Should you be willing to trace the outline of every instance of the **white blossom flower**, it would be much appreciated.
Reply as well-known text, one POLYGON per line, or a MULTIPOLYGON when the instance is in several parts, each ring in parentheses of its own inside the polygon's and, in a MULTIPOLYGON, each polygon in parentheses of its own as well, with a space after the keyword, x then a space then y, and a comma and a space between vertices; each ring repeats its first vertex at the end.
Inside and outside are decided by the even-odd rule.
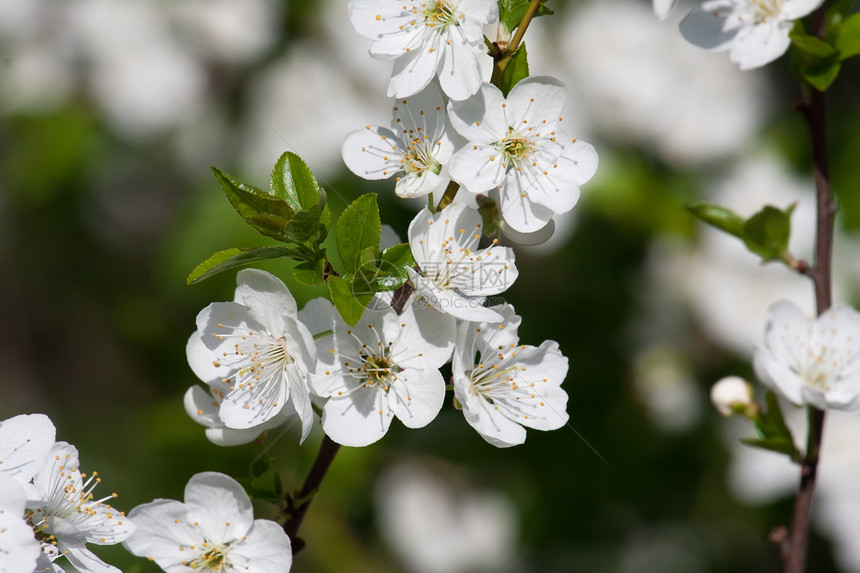
POLYGON ((678 0, 653 0, 653 8, 656 16, 661 20, 665 20, 677 6, 678 0))
POLYGON ((313 299, 302 309, 300 316, 317 334, 330 333, 317 339, 317 351, 320 362, 311 382, 312 390, 318 395, 328 399, 323 408, 322 425, 325 432, 335 442, 349 446, 366 446, 384 437, 395 415, 408 428, 420 428, 430 423, 442 408, 445 392, 445 382, 438 368, 448 361, 453 348, 455 332, 455 320, 450 316, 434 310, 407 304, 400 315, 377 298, 354 327, 347 326, 326 299, 313 299))
POLYGON ((221 446, 231 446, 249 443, 256 439, 265 431, 279 426, 285 423, 296 413, 289 403, 272 418, 259 425, 244 429, 235 429, 227 427, 219 416, 220 407, 225 395, 215 386, 209 385, 208 391, 197 385, 192 385, 186 392, 183 399, 183 403, 187 414, 196 422, 206 427, 205 435, 212 443, 221 446))
POLYGON ((17 480, 4 473, 0 473, 0 570, 4 573, 32 573, 35 569, 38 558, 41 552, 40 543, 36 540, 33 529, 24 519, 25 508, 27 497, 23 485, 17 480))
POLYGON ((525 427, 542 430, 558 429, 568 422, 566 407, 568 396, 560 386, 568 372, 568 359, 562 355, 556 342, 547 340, 538 347, 519 344, 517 330, 521 320, 510 304, 495 308, 505 319, 499 324, 462 322, 458 329, 452 365, 455 396, 462 407, 467 421, 488 442, 499 447, 507 447, 523 443, 526 438, 525 427))
POLYGON ((52 446, 47 462, 33 478, 34 499, 28 500, 26 516, 41 542, 42 552, 40 563, 49 562, 55 571, 63 571, 52 562, 64 555, 78 571, 85 573, 119 573, 118 569, 103 562, 85 546, 87 542, 102 545, 112 545, 124 540, 134 531, 134 525, 123 513, 105 502, 116 497, 115 493, 100 499, 94 499, 93 490, 102 480, 95 471, 84 481, 87 476, 79 471, 79 460, 76 448, 65 442, 57 442, 52 446))
POLYGON ((49 418, 42 414, 17 415, 16 416, 0 422, 0 474, 5 474, 17 480, 23 484, 27 484, 33 477, 46 463, 55 439, 55 427, 49 418))
POLYGON ((752 386, 745 380, 736 376, 729 376, 721 379, 714 384, 711 388, 710 395, 711 401, 720 414, 724 416, 731 416, 740 411, 743 412, 751 406, 755 404, 752 386))
POLYGON ((482 299, 469 297, 481 297, 502 293, 517 279, 518 272, 514 262, 515 255, 511 248, 492 245, 484 250, 478 248, 482 230, 481 218, 477 211, 461 203, 453 203, 435 214, 425 208, 411 222, 408 231, 409 242, 413 256, 421 272, 406 269, 416 292, 434 308, 463 320, 498 322, 502 317, 494 311, 482 306, 482 299))
POLYGON ((681 33, 686 40, 699 47, 714 51, 729 51, 729 59, 744 69, 756 68, 774 61, 787 51, 791 43, 789 34, 796 20, 806 16, 822 4, 824 0, 710 0, 703 3, 701 7, 692 11, 680 24, 681 33))
POLYGON ((250 499, 240 484, 231 477, 215 472, 203 472, 193 476, 185 487, 184 503, 174 500, 160 499, 135 507, 129 514, 137 526, 137 531, 123 544, 131 553, 152 560, 166 572, 192 571, 230 573, 244 571, 256 573, 287 573, 290 569, 292 561, 291 541, 281 527, 271 520, 254 519, 250 499))
POLYGON ((368 49, 372 57, 383 60, 395 60, 387 95, 400 98, 412 95, 422 90, 438 74, 442 89, 448 97, 459 100, 466 99, 477 91, 481 84, 481 73, 478 59, 484 51, 483 26, 498 19, 498 8, 496 0, 349 0, 349 16, 357 32, 373 41, 368 49))
POLYGON ((517 231, 530 232, 538 230, 548 223, 553 213, 564 213, 573 208, 580 196, 579 186, 594 176, 598 161, 597 153, 590 144, 573 139, 560 127, 561 113, 567 98, 566 87, 557 79, 546 76, 532 76, 517 83, 505 99, 497 87, 485 83, 474 97, 462 102, 449 102, 449 115, 452 126, 470 142, 452 156, 448 168, 451 177, 471 193, 485 193, 498 187, 500 191, 500 207, 504 220, 517 231))
POLYGON ((754 355, 754 367, 760 379, 797 405, 807 404, 823 409, 851 410, 860 406, 860 324, 860 313, 847 306, 839 306, 827 311, 816 319, 809 319, 794 303, 779 301, 769 307, 763 345, 757 346, 754 355))
POLYGON ((344 140, 342 151, 344 161, 349 169, 362 178, 373 180, 389 178, 396 175, 395 194, 404 198, 422 197, 447 185, 449 179, 442 169, 453 153, 455 145, 451 137, 443 97, 434 83, 419 93, 406 99, 398 99, 394 105, 391 129, 367 125, 364 129, 351 132, 344 140))
POLYGON ((235 302, 212 303, 197 315, 198 332, 206 350, 192 343, 187 346, 188 363, 203 382, 211 383, 217 376, 216 387, 224 396, 219 412, 220 419, 228 428, 243 429, 257 427, 275 418, 290 399, 302 422, 302 441, 308 436, 313 423, 313 414, 307 385, 309 373, 314 371, 316 360, 313 339, 305 326, 297 320, 297 303, 284 284, 270 273, 254 269, 246 269, 238 272, 235 302), (219 372, 213 376, 213 368, 219 372))

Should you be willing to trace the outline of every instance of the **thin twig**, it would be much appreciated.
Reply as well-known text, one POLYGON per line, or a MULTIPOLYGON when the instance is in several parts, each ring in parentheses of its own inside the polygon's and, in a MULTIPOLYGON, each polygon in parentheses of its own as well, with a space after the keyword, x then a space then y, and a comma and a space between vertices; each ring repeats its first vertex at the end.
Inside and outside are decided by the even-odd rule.
POLYGON ((290 517, 284 524, 283 528, 291 540, 292 552, 295 556, 305 545, 304 541, 296 536, 310 505, 337 453, 341 446, 332 440, 328 436, 324 436, 318 455, 300 491, 292 497, 288 497, 286 510, 290 517), (299 506, 294 506, 295 500, 300 500, 299 506))
POLYGON ((516 32, 510 42, 504 50, 500 50, 494 57, 495 61, 490 83, 497 85, 504 69, 521 42, 530 23, 535 16, 543 0, 532 0, 527 11, 518 26, 516 32))
MULTIPOLYGON (((830 184, 826 116, 826 94, 811 87, 809 103, 801 109, 808 121, 812 145, 813 169, 817 202, 815 263, 809 274, 814 282, 817 314, 821 315, 832 306, 832 259, 835 205, 830 184)), ((806 455, 801 465, 801 480, 795 502, 787 550, 784 554, 784 573, 801 573, 805 572, 809 537, 809 523, 826 412, 808 406, 809 425, 806 455)), ((812 30, 820 39, 824 37, 826 30, 826 5, 822 6, 811 15, 812 30)))

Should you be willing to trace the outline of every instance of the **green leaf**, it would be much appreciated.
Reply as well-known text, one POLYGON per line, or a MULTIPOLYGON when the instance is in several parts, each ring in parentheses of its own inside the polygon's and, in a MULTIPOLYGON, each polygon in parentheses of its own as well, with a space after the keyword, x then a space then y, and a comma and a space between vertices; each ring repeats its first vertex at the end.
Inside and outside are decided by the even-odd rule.
POLYGON ((198 265, 187 277, 187 284, 192 284, 203 280, 223 271, 253 262, 276 258, 287 257, 299 259, 303 258, 303 253, 298 249, 290 247, 277 247, 237 248, 233 248, 217 252, 198 265))
POLYGON ((860 53, 860 13, 855 13, 847 18, 843 21, 835 44, 835 48, 839 53, 839 59, 843 60, 860 53))
POLYGON ((801 66, 801 73, 804 79, 817 90, 823 92, 827 91, 838 76, 841 69, 841 63, 833 58, 832 60, 820 61, 808 66, 801 66))
POLYGON ((318 205, 321 190, 313 173, 299 156, 291 152, 283 153, 276 163, 271 176, 270 184, 271 194, 284 200, 296 211, 311 209, 318 205))
POLYGON ((697 202, 685 205, 686 209, 699 219, 732 235, 742 238, 743 234, 744 219, 732 211, 717 205, 697 202))
POLYGON ((786 255, 791 228, 790 217, 796 204, 792 204, 784 212, 772 206, 767 206, 747 220, 744 225, 742 237, 748 249, 754 253, 762 257, 764 262, 784 259, 786 255))
POLYGON ((215 167, 211 167, 215 176, 234 208, 246 222, 262 234, 280 241, 290 242, 285 230, 295 213, 287 202, 244 183, 229 175, 225 174, 215 167))
POLYGON ((251 464, 248 478, 238 480, 253 500, 267 501, 278 504, 283 503, 284 491, 281 479, 274 459, 267 456, 263 455, 257 457, 251 464))
MULTIPOLYGON (((512 31, 519 26, 529 7, 530 0, 498 0, 499 7, 500 21, 504 23, 508 30, 512 31)), ((548 8, 542 3, 536 12, 535 17, 554 14, 554 12, 548 8)))
POLYGON ((381 223, 375 194, 371 193, 361 196, 350 204, 342 213, 336 224, 336 238, 338 253, 347 274, 353 274, 361 264, 361 254, 365 249, 373 247, 374 251, 378 250, 381 233, 381 223))
POLYGON ((529 76, 526 47, 523 42, 511 55, 511 57, 504 68, 499 79, 499 88, 506 98, 512 88, 521 80, 529 76))
POLYGON ((787 455, 794 459, 800 455, 797 449, 792 441, 781 438, 744 438, 739 441, 745 444, 751 446, 769 450, 787 455))
POLYGON ((409 277, 406 269, 414 266, 415 262, 409 244, 403 243, 388 248, 383 252, 379 262, 379 271, 374 281, 376 288, 380 291, 394 290, 400 287, 409 277))
MULTIPOLYGON (((319 205, 316 205, 310 209, 297 212, 286 228, 285 234, 291 241, 301 244, 319 235, 321 231, 320 227, 321 209, 319 205)), ((321 242, 317 239, 315 247, 321 242)), ((325 227, 321 230, 325 234, 325 227)))
POLYGON ((293 270, 294 276, 299 283, 309 286, 317 286, 325 283, 324 272, 325 258, 321 257, 316 262, 306 261, 296 266, 293 270))
POLYGON ((758 413, 754 420, 755 427, 760 437, 740 440, 745 444, 778 452, 791 456, 796 461, 801 459, 801 455, 795 444, 790 430, 785 422, 775 393, 771 391, 766 394, 766 411, 758 413))
POLYGON ((834 47, 830 45, 818 37, 810 35, 791 34, 791 38, 792 42, 797 49, 804 53, 817 58, 829 58, 837 53, 834 47))
POLYGON ((328 284, 331 295, 332 301, 341 316, 347 324, 354 326, 360 319, 373 294, 362 293, 356 294, 353 290, 353 286, 351 281, 352 277, 339 277, 331 275, 328 279, 328 284))

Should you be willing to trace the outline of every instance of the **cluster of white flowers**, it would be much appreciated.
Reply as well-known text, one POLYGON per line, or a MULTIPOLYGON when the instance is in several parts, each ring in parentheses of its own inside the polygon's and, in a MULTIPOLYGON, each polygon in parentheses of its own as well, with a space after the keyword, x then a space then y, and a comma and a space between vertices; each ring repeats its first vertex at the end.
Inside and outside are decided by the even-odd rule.
POLYGON ((113 494, 95 500, 94 490, 101 480, 96 471, 88 476, 80 472, 78 454, 75 447, 65 442, 55 442, 55 427, 48 417, 41 414, 18 415, 0 423, 0 569, 5 573, 64 572, 58 561, 64 556, 76 570, 86 573, 120 573, 118 569, 105 563, 87 548, 85 544, 112 545, 127 539, 135 530, 133 522, 107 502, 117 496, 113 494))
POLYGON ((390 128, 369 125, 346 136, 343 146, 343 160, 354 173, 366 179, 396 178, 395 193, 402 198, 430 197, 430 204, 409 225, 408 239, 416 267, 407 269, 412 293, 399 312, 377 295, 354 327, 347 324, 327 299, 312 300, 300 311, 284 283, 268 273, 254 269, 239 272, 234 302, 213 303, 198 315, 197 328, 187 345, 188 364, 210 390, 192 386, 184 400, 189 414, 205 427, 209 440, 222 445, 245 443, 296 414, 302 422, 302 441, 313 425, 312 401, 320 407, 323 431, 336 443, 361 447, 381 439, 395 417, 410 429, 426 426, 437 416, 444 402, 446 383, 440 368, 453 360, 451 385, 469 423, 489 442, 502 447, 524 442, 526 426, 549 431, 567 423, 567 394, 559 387, 567 372, 567 362, 554 341, 536 347, 519 345, 516 334, 519 319, 510 305, 485 306, 485 297, 503 293, 518 277, 514 251, 493 239, 483 248, 484 224, 478 211, 457 200, 436 212, 431 194, 445 190, 452 179, 470 194, 492 193, 506 224, 521 232, 535 232, 547 225, 553 214, 569 211, 579 199, 579 185, 591 178, 598 164, 594 147, 570 137, 559 124, 567 95, 565 87, 551 76, 521 79, 505 97, 496 86, 481 82, 478 58, 483 49, 483 26, 499 18, 495 0, 446 0, 430 1, 350 0, 349 15, 357 31, 372 40, 370 55, 395 62, 388 94, 396 97, 390 128))
MULTIPOLYGON (((751 69, 763 66, 777 59, 787 51, 791 43, 789 36, 796 20, 806 16, 823 4, 824 0, 707 0, 698 8, 689 13, 680 24, 681 33, 687 41, 706 50, 719 51, 728 51, 730 60, 739 65, 741 69, 751 69)), ((677 0, 652 0, 655 12, 660 19, 665 19, 677 4, 677 0)))
POLYGON ((296 314, 295 303, 283 283, 265 271, 249 270, 239 272, 236 298, 244 303, 215 303, 200 313, 198 327, 188 343, 188 360, 195 373, 209 386, 209 393, 195 386, 186 393, 186 407, 191 417, 207 427, 207 438, 221 446, 246 443, 298 413, 305 438, 312 425, 311 397, 321 405, 323 430, 333 441, 350 446, 368 446, 386 434, 394 417, 410 428, 425 427, 442 409, 447 386, 439 369, 453 358, 454 390, 468 421, 488 441, 501 447, 524 442, 523 426, 546 430, 559 428, 567 422, 567 394, 559 388, 567 372, 567 362, 554 342, 545 342, 538 348, 518 344, 515 332, 520 321, 511 306, 484 307, 474 295, 499 292, 517 276, 510 248, 492 246, 482 251, 465 245, 477 245, 478 213, 456 202, 435 214, 419 213, 410 232, 410 242, 428 249, 412 248, 421 271, 411 271, 416 288, 400 315, 379 296, 375 297, 356 326, 347 325, 327 299, 314 299, 296 314))
POLYGON ((452 180, 471 195, 490 194, 498 201, 504 222, 516 231, 530 233, 545 227, 553 215, 569 212, 579 199, 580 187, 594 175, 599 160, 592 145, 572 138, 560 125, 568 91, 560 81, 548 76, 534 76, 518 82, 505 97, 496 85, 481 83, 477 58, 483 45, 481 27, 498 17, 496 2, 489 0, 453 0, 393 2, 385 0, 351 0, 349 13, 357 32, 373 40, 369 50, 373 57, 396 60, 388 94, 396 96, 391 129, 368 125, 348 135, 343 144, 343 159, 352 172, 366 179, 396 178, 395 192, 402 197, 421 197, 443 189, 452 180), (437 71, 442 93, 432 80, 437 71))

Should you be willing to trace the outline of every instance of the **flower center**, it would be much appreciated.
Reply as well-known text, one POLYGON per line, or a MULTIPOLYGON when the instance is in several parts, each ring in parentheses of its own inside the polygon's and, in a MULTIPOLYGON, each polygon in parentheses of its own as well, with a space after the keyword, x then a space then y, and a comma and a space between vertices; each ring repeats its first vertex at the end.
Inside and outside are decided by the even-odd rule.
POLYGON ((402 160, 404 171, 406 174, 417 173, 420 175, 425 171, 429 170, 438 175, 441 171, 441 164, 436 160, 433 152, 435 147, 420 136, 412 138, 411 142, 408 146, 402 160))
POLYGON ((770 18, 776 18, 781 12, 784 0, 749 0, 749 7, 751 10, 757 23, 761 23, 766 21, 770 18))
POLYGON ((365 376, 364 383, 367 386, 372 386, 378 384, 384 391, 388 391, 395 374, 401 370, 386 356, 382 356, 374 354, 360 354, 364 363, 361 370, 365 376))
POLYGON ((451 5, 450 0, 438 0, 428 2, 424 11, 425 26, 437 28, 441 30, 451 25, 457 26, 459 24, 457 19, 455 7, 451 5))
POLYGON ((524 136, 519 133, 515 132, 513 127, 508 128, 509 133, 507 137, 496 144, 498 151, 504 155, 505 159, 515 166, 525 159, 530 155, 535 153, 536 151, 532 138, 524 136))
POLYGON ((197 557, 186 564, 190 568, 199 568, 205 571, 221 571, 225 563, 226 557, 223 548, 218 547, 211 549, 207 552, 197 557))

